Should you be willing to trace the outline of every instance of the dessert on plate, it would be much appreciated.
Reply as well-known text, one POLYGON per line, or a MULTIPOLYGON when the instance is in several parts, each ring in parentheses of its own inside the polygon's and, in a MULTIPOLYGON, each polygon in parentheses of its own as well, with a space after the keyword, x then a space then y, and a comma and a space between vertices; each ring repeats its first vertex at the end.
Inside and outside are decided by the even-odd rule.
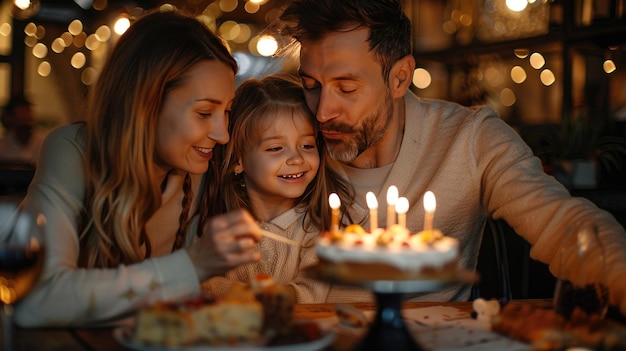
POLYGON ((171 347, 202 344, 217 345, 263 345, 278 337, 292 333, 297 328, 293 321, 293 312, 295 301, 285 286, 276 284, 271 276, 259 275, 253 281, 251 285, 235 284, 223 296, 203 296, 180 303, 158 303, 153 306, 141 309, 138 314, 133 339, 135 343, 171 347))
POLYGON ((266 274, 258 274, 252 281, 252 289, 257 300, 261 303, 263 311, 263 329, 264 335, 272 337, 275 336, 285 335, 291 332, 293 328, 293 317, 295 301, 295 296, 292 295, 284 285, 276 284, 272 277, 266 274))
POLYGON ((232 344, 258 341, 261 336, 263 317, 262 304, 255 299, 251 289, 241 285, 235 285, 225 296, 204 296, 181 303, 158 303, 153 306, 139 310, 134 336, 135 343, 168 346, 192 345, 200 343, 219 344, 232 344))
POLYGON ((620 323, 603 318, 595 314, 588 314, 578 307, 574 309, 568 320, 551 309, 536 308, 524 303, 520 304, 508 304, 495 316, 491 320, 491 330, 517 340, 532 344, 532 351, 556 351, 579 348, 583 350, 626 350, 626 327, 620 323))

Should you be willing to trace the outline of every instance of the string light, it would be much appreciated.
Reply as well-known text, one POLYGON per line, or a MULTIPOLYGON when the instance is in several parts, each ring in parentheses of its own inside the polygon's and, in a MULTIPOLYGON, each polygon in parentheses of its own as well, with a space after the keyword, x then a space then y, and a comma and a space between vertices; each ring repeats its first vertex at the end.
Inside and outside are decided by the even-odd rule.
POLYGON ((414 70, 413 80, 412 81, 415 86, 420 89, 425 89, 430 86, 431 82, 432 82, 432 78, 430 74, 426 69, 422 68, 418 68, 414 70))
POLYGON ((544 66, 545 62, 544 56, 539 53, 535 52, 536 53, 531 54, 530 59, 530 63, 532 67, 536 69, 540 69, 544 66))
POLYGON ((120 16, 116 21, 113 27, 115 33, 119 35, 122 35, 130 26, 130 20, 125 16, 120 16))
POLYGON ((13 0, 12 12, 12 16, 18 19, 24 20, 32 17, 39 12, 40 4, 40 0, 13 0))
POLYGON ((516 12, 520 12, 524 10, 527 6, 528 4, 528 0, 506 0, 506 6, 512 11, 516 12))
POLYGON ((547 69, 544 69, 540 74, 540 79, 542 83, 546 86, 548 86, 552 85, 555 81, 556 80, 554 74, 551 70, 547 69))
POLYGON ((265 35, 260 37, 257 43, 257 51, 263 56, 269 57, 273 55, 277 51, 278 47, 278 43, 274 37, 267 35, 265 35))
POLYGON ((608 74, 609 74, 615 71, 616 70, 616 66, 613 60, 609 59, 608 59, 604 61, 603 66, 604 71, 608 74))
POLYGON ((527 76, 525 70, 520 66, 514 66, 511 70, 511 77, 512 81, 518 84, 522 83, 526 80, 527 76))

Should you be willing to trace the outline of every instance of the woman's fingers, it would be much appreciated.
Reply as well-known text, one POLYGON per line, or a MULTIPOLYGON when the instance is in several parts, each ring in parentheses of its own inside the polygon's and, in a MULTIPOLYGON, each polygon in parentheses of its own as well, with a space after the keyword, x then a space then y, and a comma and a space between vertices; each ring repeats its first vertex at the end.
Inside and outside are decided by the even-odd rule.
POLYGON ((253 249, 256 244, 256 242, 252 239, 248 237, 243 237, 245 238, 238 239, 237 242, 239 250, 242 252, 253 249))
POLYGON ((256 244, 262 237, 262 231, 248 212, 244 210, 238 210, 227 214, 214 217, 207 223, 203 235, 197 243, 186 249, 195 267, 199 277, 202 280, 217 274, 221 274, 228 270, 240 265, 260 260, 260 253, 252 251, 256 244))
POLYGON ((208 227, 205 231, 211 233, 217 239, 215 240, 224 239, 222 237, 234 237, 238 238, 243 237, 248 237, 257 242, 262 238, 262 231, 258 225, 247 211, 243 210, 236 210, 227 214, 215 217, 208 222, 208 227))
POLYGON ((231 254, 226 256, 230 265, 234 267, 252 262, 259 261, 261 258, 261 254, 252 250, 247 250, 245 251, 231 254))

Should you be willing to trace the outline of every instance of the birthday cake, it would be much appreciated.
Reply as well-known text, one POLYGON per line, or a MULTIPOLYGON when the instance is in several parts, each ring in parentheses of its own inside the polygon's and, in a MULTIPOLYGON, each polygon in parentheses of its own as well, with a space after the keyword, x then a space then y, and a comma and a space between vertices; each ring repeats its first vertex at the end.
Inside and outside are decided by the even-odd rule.
POLYGON ((351 224, 342 231, 336 230, 323 233, 317 246, 317 251, 320 264, 332 270, 331 274, 343 280, 384 279, 394 280, 401 279, 416 279, 443 278, 450 276, 456 272, 459 252, 457 239, 445 236, 438 230, 423 231, 415 234, 410 233, 406 228, 399 225, 393 225, 387 229, 376 229, 372 233, 365 231, 359 224, 351 224))

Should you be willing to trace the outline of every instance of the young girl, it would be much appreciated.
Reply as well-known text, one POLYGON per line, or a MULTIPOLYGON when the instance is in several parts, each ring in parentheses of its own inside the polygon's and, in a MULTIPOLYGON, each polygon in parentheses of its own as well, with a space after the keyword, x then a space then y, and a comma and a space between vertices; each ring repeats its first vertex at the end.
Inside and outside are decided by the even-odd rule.
POLYGON ((325 167, 323 140, 318 135, 317 121, 307 108, 300 84, 286 75, 273 75, 259 80, 251 79, 244 82, 237 90, 233 101, 230 125, 231 141, 217 150, 210 170, 217 179, 207 181, 207 215, 212 216, 239 208, 248 209, 264 229, 294 241, 298 245, 292 245, 267 237, 262 238, 255 249, 262 254, 262 261, 241 266, 228 272, 225 277, 215 277, 203 284, 203 289, 212 293, 221 294, 235 282, 247 283, 258 273, 269 273, 278 284, 289 285, 300 303, 324 302, 329 292, 329 285, 305 277, 301 269, 316 262, 315 246, 321 228, 329 228, 330 210, 328 203, 328 194, 335 191, 344 199, 350 198, 350 187, 340 182, 340 178, 325 167))

